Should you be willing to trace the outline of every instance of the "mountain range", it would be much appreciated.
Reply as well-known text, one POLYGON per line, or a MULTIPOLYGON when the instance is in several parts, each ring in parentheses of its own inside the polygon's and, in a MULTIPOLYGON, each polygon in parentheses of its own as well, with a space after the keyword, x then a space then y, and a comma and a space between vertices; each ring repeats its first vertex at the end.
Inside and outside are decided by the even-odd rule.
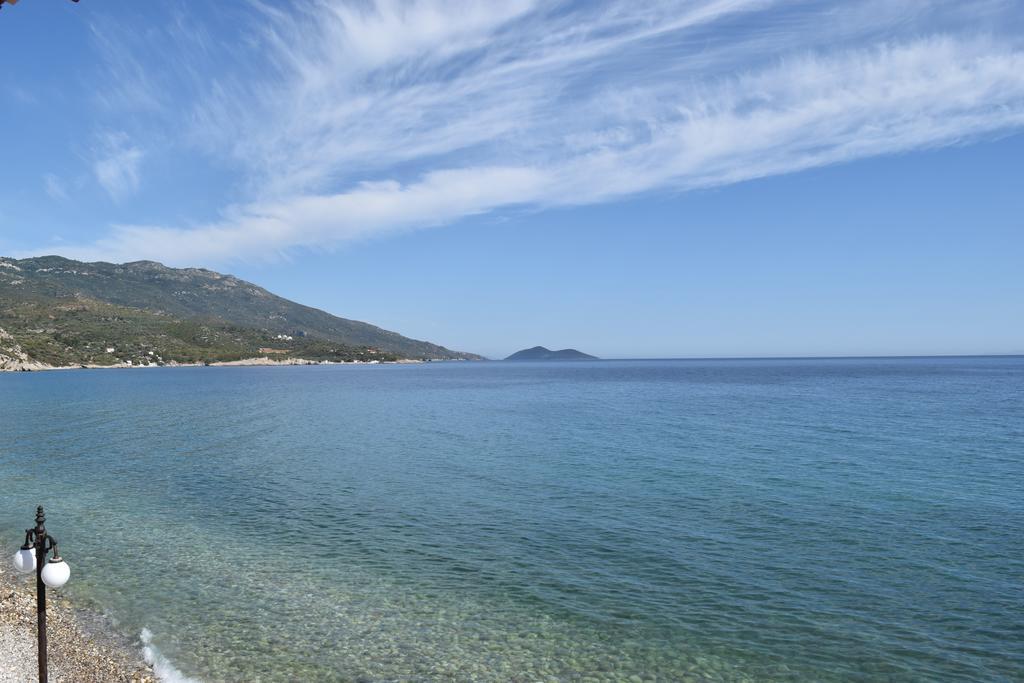
POLYGON ((152 261, 117 264, 101 262, 86 263, 55 256, 18 259, 0 257, 0 365, 47 366, 104 365, 231 361, 264 356, 280 359, 299 358, 314 360, 480 359, 474 354, 456 351, 425 341, 417 340, 362 322, 343 318, 282 298, 256 285, 233 276, 197 268, 174 269, 152 261))

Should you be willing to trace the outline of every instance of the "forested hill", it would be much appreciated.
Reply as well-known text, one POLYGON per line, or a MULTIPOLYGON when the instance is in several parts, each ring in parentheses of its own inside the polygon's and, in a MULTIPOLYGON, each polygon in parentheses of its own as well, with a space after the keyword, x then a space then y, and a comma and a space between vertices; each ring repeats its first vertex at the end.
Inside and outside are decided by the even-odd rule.
POLYGON ((189 362, 231 360, 267 355, 280 358, 299 357, 318 360, 465 359, 477 359, 477 355, 454 351, 429 342, 411 339, 364 322, 346 319, 284 299, 256 285, 225 274, 197 268, 177 269, 148 261, 120 264, 78 262, 53 255, 19 260, 0 257, 0 328, 33 360, 53 365, 104 364, 160 358, 164 361, 189 362))

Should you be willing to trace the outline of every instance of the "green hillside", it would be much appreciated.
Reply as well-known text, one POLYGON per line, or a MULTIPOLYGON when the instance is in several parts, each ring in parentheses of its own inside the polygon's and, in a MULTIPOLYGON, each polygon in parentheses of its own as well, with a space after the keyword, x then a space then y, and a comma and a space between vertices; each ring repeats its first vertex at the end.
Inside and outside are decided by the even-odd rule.
POLYGON ((176 269, 146 261, 123 264, 85 263, 54 256, 18 260, 0 257, 0 326, 30 359, 52 365, 113 364, 130 360, 136 363, 224 361, 263 356, 320 360, 471 359, 480 357, 410 338, 361 322, 345 319, 279 297, 258 286, 231 276, 202 269, 176 269))

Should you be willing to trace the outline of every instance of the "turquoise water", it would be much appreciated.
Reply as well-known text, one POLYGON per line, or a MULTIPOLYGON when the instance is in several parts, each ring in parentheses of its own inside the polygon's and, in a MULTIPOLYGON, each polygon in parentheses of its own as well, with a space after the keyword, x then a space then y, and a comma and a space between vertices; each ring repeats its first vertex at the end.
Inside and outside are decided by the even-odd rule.
POLYGON ((122 632, 135 637, 147 628, 153 646, 183 674, 206 681, 478 680, 483 681, 799 681, 1014 681, 1024 677, 1024 358, 955 359, 448 363, 407 366, 212 368, 0 374, 0 538, 11 555, 41 502, 73 572, 69 594, 108 613, 122 632))

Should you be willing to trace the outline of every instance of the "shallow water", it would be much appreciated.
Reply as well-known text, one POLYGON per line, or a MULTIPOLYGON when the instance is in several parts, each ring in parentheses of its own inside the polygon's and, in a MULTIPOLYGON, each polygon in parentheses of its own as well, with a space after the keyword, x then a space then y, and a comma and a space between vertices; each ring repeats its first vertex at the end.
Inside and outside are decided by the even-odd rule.
POLYGON ((11 554, 40 502, 74 572, 68 593, 107 612, 127 635, 150 631, 152 645, 183 674, 207 681, 371 680, 730 680, 1021 680, 1024 667, 1024 358, 957 359, 445 363, 410 366, 203 368, 0 375, 0 537, 11 554))

